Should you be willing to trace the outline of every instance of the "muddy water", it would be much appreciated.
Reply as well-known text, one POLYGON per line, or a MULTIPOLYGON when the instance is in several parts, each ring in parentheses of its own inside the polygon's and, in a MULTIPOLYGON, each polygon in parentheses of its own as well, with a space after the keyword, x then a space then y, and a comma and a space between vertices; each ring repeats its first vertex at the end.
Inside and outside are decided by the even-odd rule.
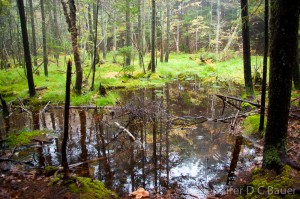
MULTIPOLYGON (((201 198, 211 194, 222 193, 235 177, 235 173, 241 171, 250 164, 255 155, 254 150, 245 139, 231 135, 230 124, 221 122, 214 122, 213 119, 226 117, 236 114, 236 110, 227 107, 223 108, 223 102, 213 95, 218 92, 234 94, 235 90, 222 89, 215 87, 202 88, 200 84, 191 82, 175 82, 162 88, 133 90, 129 91, 120 91, 120 102, 116 107, 109 109, 92 109, 88 110, 72 109, 70 115, 70 129, 68 147, 67 151, 69 164, 74 165, 73 169, 78 175, 91 177, 101 180, 109 188, 121 195, 125 195, 139 187, 144 187, 150 191, 164 192, 169 188, 180 191, 183 198, 190 198, 195 196, 201 198), (85 162, 89 160, 97 160, 77 165, 75 164, 85 162), (121 130, 124 126, 128 131, 121 130)), ((35 167, 41 167, 49 165, 59 165, 61 157, 61 148, 63 125, 63 109, 49 109, 44 114, 39 114, 42 108, 35 113, 13 113, 9 119, 0 119, 1 137, 5 137, 7 133, 25 128, 32 129, 50 129, 49 138, 51 142, 39 146, 35 145, 19 149, 16 158, 29 162, 35 167)))

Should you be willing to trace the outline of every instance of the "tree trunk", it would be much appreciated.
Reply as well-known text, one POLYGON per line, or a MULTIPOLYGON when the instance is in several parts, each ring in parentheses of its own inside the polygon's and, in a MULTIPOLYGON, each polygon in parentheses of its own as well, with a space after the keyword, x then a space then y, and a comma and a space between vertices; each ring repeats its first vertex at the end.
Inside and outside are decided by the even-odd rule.
POLYGON ((33 54, 34 66, 37 66, 37 57, 36 42, 35 28, 34 17, 34 13, 33 9, 32 0, 29 0, 30 12, 31 25, 32 31, 32 49, 33 53, 32 51, 33 54))
POLYGON ((75 91, 77 94, 81 94, 82 82, 83 73, 82 72, 80 57, 77 38, 78 36, 76 22, 76 9, 74 0, 69 0, 69 8, 70 14, 68 14, 68 12, 66 4, 64 1, 65 0, 61 0, 62 5, 67 24, 68 24, 68 30, 71 34, 72 45, 73 49, 74 58, 76 70, 76 76, 75 91))
POLYGON ((244 72, 244 76, 246 93, 249 95, 253 96, 254 94, 252 81, 251 70, 251 63, 250 44, 249 25, 248 5, 248 0, 241 0, 241 7, 242 27, 243 47, 244 72))
POLYGON ((142 17, 144 14, 143 12, 142 14, 142 9, 141 9, 143 1, 144 0, 138 0, 138 51, 141 51, 138 53, 142 55, 140 56, 139 57, 139 63, 140 67, 143 67, 143 38, 142 23, 143 25, 142 17))
POLYGON ((40 0, 41 9, 42 23, 42 29, 43 45, 43 58, 44 72, 45 76, 48 76, 48 60, 47 49, 46 32, 45 14, 44 9, 44 0, 40 0))
POLYGON ((241 24, 237 23, 232 34, 231 35, 224 49, 223 48, 223 52, 226 52, 230 47, 232 43, 232 42, 234 39, 237 33, 239 25, 241 24))
POLYGON ((72 67, 72 63, 70 59, 68 62, 67 70, 66 85, 65 109, 64 107, 64 134, 62 144, 62 166, 64 170, 65 176, 63 177, 68 178, 70 174, 67 158, 67 147, 69 126, 69 116, 70 98, 70 91, 71 79, 72 67))
POLYGON ((101 1, 101 26, 103 42, 103 60, 106 60, 107 52, 107 38, 106 34, 107 30, 107 25, 105 24, 107 24, 104 19, 104 11, 102 3, 103 4, 101 1))
POLYGON ((180 51, 179 45, 180 35, 180 23, 179 25, 180 22, 178 18, 177 22, 176 31, 176 41, 175 39, 176 47, 176 52, 179 53, 180 51))
POLYGON ((32 71, 32 65, 31 60, 30 49, 29 45, 27 29, 26 24, 26 20, 24 6, 23 0, 18 0, 17 2, 20 18, 21 27, 23 42, 24 55, 26 64, 26 71, 28 83, 30 97, 31 97, 35 96, 36 92, 35 89, 33 76, 32 71))
POLYGON ((95 65, 96 67, 96 62, 97 62, 96 58, 98 57, 97 50, 97 35, 98 19, 99 2, 99 0, 97 2, 96 9, 94 13, 94 34, 93 38, 94 46, 93 53, 92 70, 93 71, 92 78, 92 83, 91 90, 94 90, 94 84, 96 68, 95 65))
POLYGON ((220 14, 221 10, 220 5, 220 0, 217 0, 217 11, 216 9, 217 15, 217 19, 216 34, 216 53, 218 56, 219 52, 219 41, 220 25, 220 14))
POLYGON ((152 0, 152 15, 151 32, 151 45, 152 43, 151 48, 151 70, 154 74, 155 70, 155 62, 156 64, 155 57, 155 50, 156 40, 155 36, 156 30, 156 4, 155 0, 152 0))
POLYGON ((262 86, 261 102, 260 119, 259 130, 261 133, 264 129, 264 125, 265 109, 266 88, 267 67, 268 52, 269 38, 268 34, 269 34, 268 28, 269 16, 269 0, 265 0, 265 11, 264 9, 265 14, 264 18, 265 22, 265 27, 264 38, 265 36, 264 51, 263 63, 262 86))
POLYGON ((91 2, 88 6, 88 19, 89 35, 89 40, 88 51, 91 57, 92 60, 93 48, 93 33, 92 22, 92 18, 91 11, 92 13, 91 6, 92 5, 91 2))
MULTIPOLYGON (((126 45, 127 47, 131 47, 131 35, 130 18, 130 0, 126 0, 126 45)), ((130 55, 126 55, 126 66, 130 65, 131 63, 131 57, 130 55)))
MULTIPOLYGON (((163 27, 164 19, 163 21, 164 16, 162 12, 162 10, 163 8, 161 8, 160 13, 161 26, 161 30, 160 33, 161 31, 160 46, 160 62, 163 62, 164 48, 164 25, 163 27)), ((161 1, 161 7, 164 7, 163 6, 161 1)))
POLYGON ((113 14, 113 51, 116 51, 117 47, 117 28, 116 19, 117 21, 116 16, 116 11, 114 11, 113 14))
POLYGON ((171 18, 170 11, 170 0, 167 0, 167 31, 166 29, 167 33, 166 45, 165 49, 166 53, 165 54, 165 62, 168 62, 169 58, 169 54, 170 40, 170 16, 171 18))
POLYGON ((292 77, 293 67, 298 64, 297 56, 298 42, 297 38, 299 25, 299 20, 300 0, 271 0, 271 7, 270 30, 271 34, 270 47, 270 76, 269 97, 268 118, 265 139, 263 158, 263 167, 269 169, 280 170, 282 166, 282 161, 286 155, 286 143, 290 102, 292 82, 292 77))
POLYGON ((59 30, 57 14, 57 0, 53 0, 54 7, 53 10, 54 29, 54 33, 55 39, 54 41, 55 45, 55 49, 54 56, 56 60, 57 66, 59 66, 59 53, 60 49, 59 51, 60 43, 59 34, 59 30))

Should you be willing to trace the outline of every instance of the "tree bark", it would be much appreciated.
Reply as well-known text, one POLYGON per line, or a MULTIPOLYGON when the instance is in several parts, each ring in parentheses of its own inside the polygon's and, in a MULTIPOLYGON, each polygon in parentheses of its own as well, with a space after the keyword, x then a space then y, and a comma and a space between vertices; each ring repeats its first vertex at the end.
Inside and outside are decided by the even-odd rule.
POLYGON ((107 30, 107 23, 104 19, 104 13, 103 4, 101 1, 101 26, 103 42, 103 60, 106 60, 107 52, 107 32, 106 34, 107 30))
POLYGON ((55 49, 54 56, 56 60, 57 66, 59 66, 59 50, 60 52, 59 48, 60 44, 59 34, 59 30, 57 14, 57 0, 53 0, 54 7, 53 8, 53 12, 54 28, 54 33, 55 39, 54 41, 55 45, 55 49))
POLYGON ((261 102, 260 119, 259 130, 261 133, 264 129, 264 125, 265 109, 266 88, 267 67, 268 52, 269 38, 268 34, 269 34, 268 28, 269 16, 269 0, 265 0, 265 6, 264 10, 265 14, 264 18, 265 22, 265 27, 264 38, 265 36, 264 51, 263 63, 262 86, 261 102))
POLYGON ((243 46, 243 50, 244 70, 244 77, 246 93, 249 95, 253 96, 254 94, 252 81, 251 70, 251 62, 250 45, 249 26, 248 4, 248 0, 241 0, 241 8, 242 26, 242 30, 243 46))
POLYGON ((66 96, 65 100, 64 117, 64 134, 62 144, 62 166, 64 170, 65 176, 63 177, 68 178, 70 174, 67 158, 67 148, 69 125, 69 116, 70 98, 70 91, 71 79, 72 67, 72 63, 70 59, 68 62, 67 68, 66 87, 66 96))
POLYGON ((17 4, 19 12, 20 18, 21 27, 23 42, 24 55, 26 64, 26 68, 27 78, 29 90, 30 97, 36 96, 35 95, 36 93, 34 83, 33 75, 32 71, 32 67, 30 51, 29 43, 28 39, 28 35, 27 30, 25 13, 23 0, 17 0, 17 4))
POLYGON ((42 29, 43 45, 43 58, 44 72, 45 76, 48 76, 48 60, 47 49, 46 32, 45 14, 44 9, 44 0, 40 0, 41 11, 42 21, 42 29))
POLYGON ((217 15, 217 19, 216 34, 216 53, 218 56, 219 52, 219 41, 220 25, 220 14, 221 10, 220 5, 220 0, 217 0, 217 11, 216 9, 217 15))
POLYGON ((142 17, 144 13, 142 13, 142 9, 141 9, 143 2, 144 4, 143 0, 138 0, 138 51, 141 51, 138 53, 142 55, 140 56, 139 57, 139 63, 140 67, 143 67, 143 33, 142 28, 143 24, 142 17))
MULTIPOLYGON (((160 13, 160 18, 161 22, 160 22, 161 24, 160 29, 161 27, 160 33, 161 31, 160 46, 160 62, 163 62, 164 48, 164 24, 163 26, 164 21, 164 19, 163 21, 164 16, 162 12, 162 10, 163 8, 161 8, 160 13)), ((164 7, 163 6, 161 1, 161 7, 164 7)))
POLYGON ((298 64, 297 56, 298 42, 297 38, 299 25, 299 20, 300 0, 271 0, 271 7, 270 30, 271 35, 270 46, 270 75, 269 98, 268 118, 265 139, 263 158, 263 167, 268 169, 281 170, 283 157, 286 156, 286 143, 290 102, 292 82, 292 75, 293 67, 298 64))
POLYGON ((71 36, 73 51, 74 58, 76 70, 76 76, 75 91, 77 94, 81 94, 82 84, 82 80, 83 74, 81 66, 80 55, 78 47, 78 36, 76 22, 76 9, 74 0, 69 0, 69 9, 70 13, 68 13, 68 11, 66 3, 65 4, 64 0, 61 0, 62 5, 67 24, 68 24, 68 30, 71 34, 71 36))
POLYGON ((156 40, 155 35, 156 29, 155 25, 156 27, 156 1, 154 0, 152 0, 152 15, 151 32, 151 70, 154 74, 155 70, 156 67, 155 66, 156 61, 155 60, 155 50, 156 40))
POLYGON ((117 31, 116 16, 116 11, 114 11, 113 14, 113 51, 116 51, 117 47, 117 31))
POLYGON ((97 35, 98 19, 99 2, 99 0, 97 2, 96 9, 94 15, 94 33, 93 38, 94 46, 93 53, 92 70, 93 71, 92 78, 92 83, 91 90, 94 90, 95 73, 96 71, 96 58, 98 57, 97 50, 97 35))
MULTIPOLYGON (((126 45, 127 47, 131 47, 131 35, 130 18, 130 0, 126 0, 126 45)), ((131 64, 131 56, 127 54, 126 57, 126 64, 127 66, 131 64)))
POLYGON ((37 66, 37 57, 36 42, 35 28, 34 15, 32 0, 29 0, 30 12, 31 27, 32 29, 32 49, 33 53, 32 51, 33 54, 34 66, 37 66))
POLYGON ((166 29, 167 33, 166 45, 165 49, 166 53, 165 54, 165 62, 168 62, 169 58, 169 54, 170 42, 170 16, 171 18, 170 13, 170 0, 167 0, 167 31, 166 29))

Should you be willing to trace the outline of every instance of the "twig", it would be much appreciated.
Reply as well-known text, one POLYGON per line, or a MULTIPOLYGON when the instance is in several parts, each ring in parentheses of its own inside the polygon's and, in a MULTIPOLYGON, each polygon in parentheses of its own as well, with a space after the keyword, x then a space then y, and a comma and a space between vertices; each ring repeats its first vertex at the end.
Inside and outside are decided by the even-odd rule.
POLYGON ((24 111, 30 114, 30 110, 29 112, 25 107, 24 109, 24 105, 20 98, 18 96, 17 100, 18 99, 20 106, 19 107, 24 111))
POLYGON ((298 147, 298 145, 292 147, 288 149, 287 148, 287 152, 288 152, 298 147))
POLYGON ((17 146, 15 146, 12 152, 12 154, 7 158, 10 159, 13 157, 13 156, 17 148, 17 146))
POLYGON ((49 104, 50 104, 50 100, 45 106, 41 112, 39 113, 42 114, 46 111, 49 104))

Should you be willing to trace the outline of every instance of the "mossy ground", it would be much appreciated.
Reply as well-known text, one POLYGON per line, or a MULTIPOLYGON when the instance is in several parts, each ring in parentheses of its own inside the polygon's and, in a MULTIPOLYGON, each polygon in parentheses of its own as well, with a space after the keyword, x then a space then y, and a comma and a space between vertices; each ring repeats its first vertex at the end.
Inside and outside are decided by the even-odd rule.
POLYGON ((51 182, 50 181, 49 186, 64 186, 68 187, 69 191, 77 195, 79 195, 79 198, 86 199, 94 199, 99 198, 103 199, 118 198, 118 195, 112 191, 106 188, 104 184, 100 181, 85 177, 76 177, 72 176, 71 178, 67 180, 63 180, 63 175, 57 176, 55 175, 51 182))
POLYGON ((43 130, 44 131, 37 130, 31 131, 24 129, 26 130, 19 131, 21 132, 10 133, 7 138, 6 143, 7 143, 9 147, 14 147, 14 146, 18 147, 20 146, 29 144, 32 140, 33 139, 37 139, 39 140, 44 138, 47 131, 43 130))
MULTIPOLYGON (((168 63, 160 63, 159 61, 155 74, 148 72, 144 74, 142 69, 138 65, 138 57, 131 59, 134 66, 134 71, 128 72, 124 75, 122 64, 123 60, 121 56, 117 57, 117 63, 113 63, 112 53, 109 53, 107 59, 104 64, 96 66, 95 83, 95 90, 90 92, 91 82, 91 74, 87 80, 87 77, 90 71, 89 60, 85 60, 85 66, 82 68, 84 73, 82 95, 77 95, 72 92, 71 101, 71 105, 88 105, 92 104, 97 106, 114 105, 118 100, 118 95, 111 89, 105 97, 99 95, 98 90, 100 83, 105 87, 113 89, 121 86, 127 88, 162 86, 167 82, 178 79, 183 80, 191 80, 195 78, 199 78, 204 82, 211 82, 217 79, 221 81, 229 81, 241 84, 243 83, 243 66, 242 58, 237 56, 225 61, 217 61, 210 63, 200 63, 198 54, 192 54, 172 53, 168 63)), ((64 56, 60 56, 58 67, 54 59, 50 57, 48 68, 50 74, 45 78, 42 66, 38 69, 39 73, 34 74, 35 87, 47 87, 47 89, 37 91, 36 97, 26 101, 30 104, 38 105, 45 104, 50 101, 53 104, 60 104, 64 102, 65 98, 65 90, 66 66, 64 56)), ((0 72, 0 92, 8 102, 13 102, 18 96, 22 99, 28 99, 28 88, 26 79, 23 68, 11 68, 0 72)), ((149 64, 150 56, 146 54, 145 61, 145 68, 149 64)), ((73 65, 72 87, 75 82, 75 68, 73 65)), ((67 56, 66 60, 72 58, 72 56, 67 56)))
MULTIPOLYGON (((256 114, 257 115, 251 115, 244 119, 244 121, 240 124, 242 125, 244 134, 249 135, 256 135, 263 138, 264 132, 259 132, 259 131, 260 115, 256 114)), ((266 128, 266 124, 267 118, 265 118, 264 129, 266 128)))
POLYGON ((296 188, 299 189, 300 185, 300 173, 288 166, 284 166, 283 169, 282 174, 278 175, 274 172, 275 171, 265 170, 258 168, 253 171, 252 180, 249 185, 253 187, 253 193, 248 194, 245 198, 281 198, 299 198, 299 195, 291 194, 284 193, 284 191, 288 191, 289 188, 292 194, 292 190, 296 188))

